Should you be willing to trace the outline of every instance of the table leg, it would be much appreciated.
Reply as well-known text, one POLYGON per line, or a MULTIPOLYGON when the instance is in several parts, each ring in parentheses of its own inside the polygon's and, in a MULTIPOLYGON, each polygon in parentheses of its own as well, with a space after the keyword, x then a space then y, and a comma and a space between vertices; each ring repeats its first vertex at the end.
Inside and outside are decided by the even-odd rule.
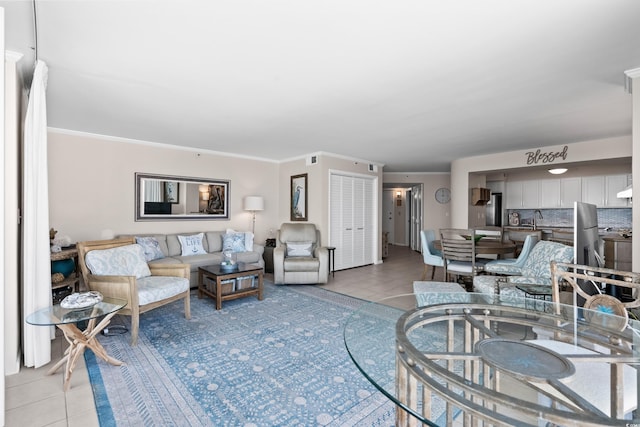
POLYGON ((204 275, 201 269, 198 272, 198 297, 200 300, 203 296, 203 294, 202 290, 204 286, 204 275))
POLYGON ((222 301, 222 281, 220 276, 216 276, 216 310, 220 310, 221 309, 222 301))
POLYGON ((104 348, 95 337, 110 323, 110 319, 118 312, 114 312, 105 316, 103 320, 97 325, 95 325, 95 319, 90 320, 86 329, 82 331, 73 323, 56 325, 63 331, 66 340, 70 343, 69 347, 65 352, 65 356, 52 367, 47 373, 47 375, 53 374, 64 364, 66 365, 64 376, 64 390, 69 391, 71 375, 79 357, 83 354, 86 348, 91 349, 95 355, 100 357, 110 364, 118 366, 123 364, 123 362, 109 356, 104 348))
POLYGON ((264 273, 260 272, 258 274, 258 300, 263 300, 263 274, 264 273))

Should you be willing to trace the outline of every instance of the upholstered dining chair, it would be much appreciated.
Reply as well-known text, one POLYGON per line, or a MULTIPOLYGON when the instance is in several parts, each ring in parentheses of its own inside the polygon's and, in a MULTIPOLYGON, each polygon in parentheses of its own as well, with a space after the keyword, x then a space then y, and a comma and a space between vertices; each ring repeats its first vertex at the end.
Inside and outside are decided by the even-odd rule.
POLYGON ((102 296, 127 300, 127 305, 117 313, 131 316, 131 345, 136 345, 139 331, 139 314, 184 298, 185 319, 190 319, 190 266, 186 264, 148 264, 144 255, 144 249, 135 242, 135 237, 126 238, 97 241, 78 242, 78 262, 84 283, 89 290, 101 292, 102 296))
POLYGON ((492 260, 486 263, 484 269, 487 273, 503 275, 521 275, 523 267, 532 249, 538 242, 538 237, 535 235, 529 235, 525 238, 521 252, 517 258, 503 259, 492 260))
POLYGON ((484 226, 480 227, 474 227, 474 235, 478 236, 482 235, 485 240, 499 241, 502 242, 504 237, 504 231, 503 227, 499 226, 484 226))
POLYGON ((424 265, 423 274, 421 280, 425 281, 427 277, 429 265, 432 267, 431 281, 434 279, 436 267, 444 267, 444 260, 442 256, 442 252, 434 248, 433 242, 436 240, 436 235, 434 230, 430 229, 426 229, 420 231, 423 260, 424 265))
POLYGON ((442 253, 444 260, 444 269, 445 279, 447 282, 452 275, 458 280, 459 276, 474 277, 483 271, 484 262, 476 259, 476 255, 474 233, 474 229, 440 229, 442 253))

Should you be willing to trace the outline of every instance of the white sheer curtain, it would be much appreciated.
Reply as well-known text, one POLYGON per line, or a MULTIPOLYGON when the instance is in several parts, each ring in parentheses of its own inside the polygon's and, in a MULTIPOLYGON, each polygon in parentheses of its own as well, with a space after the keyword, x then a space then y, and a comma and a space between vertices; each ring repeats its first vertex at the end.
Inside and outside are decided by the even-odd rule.
POLYGON ((144 179, 143 182, 144 190, 143 194, 145 195, 145 202, 162 202, 164 197, 163 190, 163 181, 158 180, 154 180, 144 179))
MULTIPOLYGON (((52 304, 49 228, 47 144, 46 90, 48 71, 47 65, 42 61, 37 61, 30 91, 24 129, 23 200, 23 313, 24 317, 37 310, 52 304)), ((23 340, 24 362, 26 367, 39 367, 48 363, 51 359, 51 340, 55 335, 52 327, 34 326, 23 322, 24 331, 23 340)))

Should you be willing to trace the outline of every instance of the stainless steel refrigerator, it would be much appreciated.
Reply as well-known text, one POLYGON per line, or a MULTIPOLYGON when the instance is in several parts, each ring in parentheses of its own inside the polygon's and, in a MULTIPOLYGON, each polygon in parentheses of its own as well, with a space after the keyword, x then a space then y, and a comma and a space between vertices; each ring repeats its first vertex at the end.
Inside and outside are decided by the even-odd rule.
POLYGON ((486 225, 495 226, 502 226, 502 220, 503 216, 502 209, 502 193, 492 193, 490 199, 486 205, 486 225))

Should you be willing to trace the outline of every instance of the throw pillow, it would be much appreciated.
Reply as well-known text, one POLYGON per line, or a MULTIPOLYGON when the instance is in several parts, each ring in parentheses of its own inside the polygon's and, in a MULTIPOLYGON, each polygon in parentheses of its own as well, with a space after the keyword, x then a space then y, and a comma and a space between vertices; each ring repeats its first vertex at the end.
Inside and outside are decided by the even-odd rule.
POLYGON ((136 243, 142 246, 146 260, 151 261, 157 259, 161 259, 165 257, 160 247, 159 243, 155 237, 136 237, 136 243))
POLYGON ((99 276, 109 275, 120 276, 134 276, 138 279, 152 275, 145 259, 144 250, 140 244, 132 244, 109 249, 89 251, 85 258, 85 262, 92 274, 99 276))
POLYGON ((244 245, 245 251, 253 251, 254 237, 254 236, 252 232, 238 232, 232 229, 227 229, 226 234, 233 233, 243 233, 244 235, 244 245))
POLYGON ((207 254, 203 246, 203 241, 204 233, 200 233, 195 235, 185 236, 179 235, 178 238, 180 242, 181 246, 181 256, 190 256, 194 255, 207 254))
POLYGON ((245 241, 245 237, 244 233, 227 233, 223 235, 223 251, 240 252, 246 252, 245 241))
POLYGON ((286 253, 288 257, 311 257, 313 249, 313 242, 287 242, 286 245, 287 249, 286 253))

